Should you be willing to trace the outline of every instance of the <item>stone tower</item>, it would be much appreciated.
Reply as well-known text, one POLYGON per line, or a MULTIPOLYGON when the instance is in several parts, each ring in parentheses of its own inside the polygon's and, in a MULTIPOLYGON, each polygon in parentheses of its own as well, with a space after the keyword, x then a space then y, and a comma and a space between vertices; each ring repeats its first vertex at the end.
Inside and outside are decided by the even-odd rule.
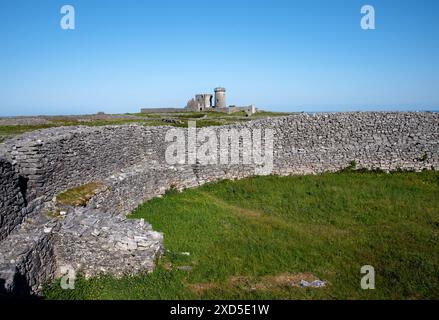
POLYGON ((198 108, 200 111, 211 108, 212 106, 212 100, 213 96, 210 94, 199 94, 195 96, 195 99, 199 106, 198 108))
POLYGON ((215 91, 215 107, 218 108, 225 108, 227 107, 226 100, 226 92, 225 88, 220 87, 216 87, 214 91, 215 91))

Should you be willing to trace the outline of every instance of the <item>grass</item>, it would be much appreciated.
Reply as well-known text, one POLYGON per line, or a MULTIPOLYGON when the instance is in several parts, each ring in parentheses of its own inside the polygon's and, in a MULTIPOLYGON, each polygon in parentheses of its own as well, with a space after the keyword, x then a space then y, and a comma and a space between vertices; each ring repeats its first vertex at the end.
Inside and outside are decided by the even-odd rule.
POLYGON ((4 125, 0 126, 0 142, 1 142, 11 137, 27 132, 43 129, 65 126, 77 126, 81 125, 86 126, 94 126, 115 125, 119 125, 137 123, 150 125, 149 122, 139 120, 127 119, 101 120, 95 120, 84 122, 73 119, 65 120, 52 119, 49 124, 37 125, 4 125))
POLYGON ((117 118, 101 119, 95 119, 91 118, 86 121, 80 121, 74 117, 67 117, 47 118, 49 124, 39 125, 4 125, 0 126, 0 143, 6 139, 26 132, 42 129, 64 126, 77 126, 81 125, 86 126, 124 125, 131 124, 139 124, 147 126, 166 126, 187 127, 187 122, 191 120, 195 120, 198 127, 219 126, 252 120, 267 117, 273 117, 287 115, 289 113, 268 112, 262 111, 255 114, 250 117, 246 117, 245 111, 229 114, 211 111, 195 112, 167 113, 163 114, 159 113, 133 113, 131 114, 127 113, 124 115, 142 117, 144 119, 117 118), (161 120, 170 118, 180 120, 181 123, 168 123, 161 120))
POLYGON ((4 141, 5 140, 10 137, 30 131, 38 130, 40 129, 44 129, 56 126, 57 125, 53 125, 47 124, 49 125, 16 125, 18 126, 12 125, 8 125, 0 126, 0 142, 4 141))
POLYGON ((166 252, 155 272, 117 279, 107 276, 90 279, 77 279, 75 290, 61 290, 57 281, 45 287, 44 294, 47 299, 305 299, 439 299, 439 172, 430 171, 421 173, 401 172, 389 174, 376 172, 370 173, 345 172, 313 176, 261 177, 209 184, 180 193, 173 191, 161 198, 148 201, 132 213, 131 218, 144 218, 152 224, 154 229, 164 232, 166 252), (373 265, 376 272, 376 290, 362 290, 360 286, 362 265, 373 265), (292 280, 316 278, 329 281, 328 287, 316 289, 291 286, 292 280), (177 266, 192 266, 192 271, 178 271, 177 266), (190 252, 189 257, 181 252, 190 252))
POLYGON ((86 184, 73 188, 67 190, 59 194, 56 198, 56 202, 57 206, 65 206, 80 207, 80 206, 84 207, 92 197, 105 188, 104 184, 97 182, 93 182, 95 183, 90 183, 86 184))
POLYGON ((285 116, 295 114, 299 114, 302 112, 297 112, 293 113, 289 112, 276 112, 264 111, 260 111, 253 115, 252 114, 252 118, 257 118, 274 117, 285 116))

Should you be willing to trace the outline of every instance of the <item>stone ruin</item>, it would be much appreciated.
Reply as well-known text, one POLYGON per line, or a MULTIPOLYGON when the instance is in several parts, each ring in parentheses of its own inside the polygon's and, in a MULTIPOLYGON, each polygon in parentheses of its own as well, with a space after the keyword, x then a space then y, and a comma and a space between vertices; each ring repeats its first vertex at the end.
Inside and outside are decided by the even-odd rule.
POLYGON ((241 111, 245 111, 247 115, 251 115, 257 112, 257 108, 253 105, 245 106, 227 106, 226 99, 226 89, 221 87, 214 88, 215 95, 209 94, 198 94, 188 102, 185 109, 191 111, 213 111, 225 113, 233 113, 241 111))
MULTIPOLYGON (((153 271, 156 261, 163 252, 163 236, 145 221, 129 219, 125 216, 143 202, 162 195, 170 188, 184 189, 198 186, 207 182, 223 179, 238 179, 255 175, 255 166, 248 164, 211 165, 189 164, 168 165, 165 160, 165 134, 171 127, 149 127, 138 125, 97 127, 61 127, 30 132, 5 141, 0 147, 0 295, 39 295, 44 283, 62 275, 62 267, 69 266, 88 277, 106 273, 117 276, 153 271), (98 182, 105 186, 91 198, 85 207, 69 208, 55 217, 50 214, 56 205, 56 198, 62 191, 91 182, 98 182)), ((354 160, 359 168, 390 170, 436 170, 439 166, 439 113, 367 113, 302 114, 211 128, 220 135, 220 129, 271 128, 274 133, 273 158, 273 175, 332 173, 346 167, 354 160)))

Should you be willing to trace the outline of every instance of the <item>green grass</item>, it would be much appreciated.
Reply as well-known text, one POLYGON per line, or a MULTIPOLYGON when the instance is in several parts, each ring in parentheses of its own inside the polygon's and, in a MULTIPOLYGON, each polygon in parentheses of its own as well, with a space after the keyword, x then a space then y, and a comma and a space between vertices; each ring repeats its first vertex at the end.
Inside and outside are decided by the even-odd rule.
POLYGON ((239 122, 243 120, 252 119, 257 119, 267 117, 273 117, 284 116, 292 114, 287 112, 277 112, 259 111, 247 118, 247 113, 244 111, 240 111, 232 113, 225 113, 213 111, 200 111, 198 112, 186 112, 164 113, 132 113, 126 115, 141 116, 151 118, 170 118, 168 117, 179 119, 195 119, 195 120, 200 118, 211 119, 226 120, 230 121, 239 122))
POLYGON ((264 111, 260 111, 253 115, 252 114, 252 118, 257 118, 274 117, 285 116, 293 114, 300 114, 300 112, 293 113, 289 112, 276 112, 264 111))
POLYGON ((54 127, 67 126, 77 126, 81 125, 86 126, 124 125, 131 124, 139 124, 147 126, 166 126, 187 127, 187 121, 196 120, 198 127, 218 126, 247 121, 254 119, 287 115, 289 113, 267 112, 262 111, 255 114, 250 117, 246 117, 245 111, 229 114, 211 111, 204 112, 189 112, 162 114, 158 113, 153 113, 149 114, 145 113, 125 113, 128 115, 144 117, 144 119, 132 119, 128 118, 116 119, 91 119, 88 121, 80 121, 73 117, 68 117, 48 118, 50 123, 42 125, 10 125, 0 126, 0 143, 6 139, 27 132, 54 127), (181 123, 175 124, 161 121, 166 118, 179 119, 181 123))
POLYGON ((151 274, 115 279, 108 276, 88 280, 78 279, 74 290, 61 290, 57 282, 45 287, 44 294, 47 299, 315 299, 439 299, 439 172, 430 171, 421 173, 401 172, 391 174, 346 172, 313 176, 261 177, 215 183, 182 192, 170 192, 164 197, 147 202, 133 212, 131 218, 145 218, 157 230, 164 232, 166 252, 156 271, 151 274), (286 274, 293 275, 306 273, 330 282, 327 287, 318 289, 292 287, 285 284, 277 285, 274 280, 286 274), (360 286, 362 265, 373 265, 376 272, 376 290, 362 290, 360 286), (193 266, 193 271, 179 271, 176 266, 193 266), (180 252, 191 252, 189 257, 180 252))
POLYGON ((89 183, 73 188, 67 190, 57 195, 56 200, 56 204, 59 206, 70 206, 74 207, 85 206, 92 197, 96 195, 100 191, 101 191, 106 187, 102 183, 94 182, 93 183, 89 183))
POLYGON ((10 137, 30 131, 49 128, 51 127, 55 127, 57 125, 46 124, 48 125, 16 125, 18 126, 12 125, 8 125, 0 126, 0 142, 1 142, 10 137))
POLYGON ((96 126, 115 125, 119 125, 138 124, 148 126, 159 126, 174 125, 172 124, 163 122, 159 119, 146 120, 130 119, 122 119, 102 120, 80 121, 74 119, 64 120, 52 119, 49 124, 41 125, 14 125, 0 126, 0 142, 8 138, 27 132, 43 129, 66 126, 89 126, 91 127, 96 126))
MULTIPOLYGON (((143 120, 133 119, 124 119, 102 120, 81 121, 75 120, 51 120, 51 124, 39 125, 14 125, 0 126, 0 142, 17 135, 27 132, 43 129, 65 126, 88 126, 92 127, 94 126, 117 125, 139 124, 146 126, 168 126, 187 127, 188 118, 183 117, 180 124, 175 124, 162 121, 160 118, 147 119, 143 120)), ((236 121, 216 119, 201 119, 197 120, 197 127, 217 126, 227 124, 235 123, 236 121)))

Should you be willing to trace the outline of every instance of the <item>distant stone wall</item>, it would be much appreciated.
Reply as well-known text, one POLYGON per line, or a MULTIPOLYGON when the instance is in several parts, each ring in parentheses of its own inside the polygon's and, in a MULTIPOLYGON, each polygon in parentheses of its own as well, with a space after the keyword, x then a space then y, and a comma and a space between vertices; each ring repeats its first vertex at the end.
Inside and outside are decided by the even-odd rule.
POLYGON ((50 124, 50 121, 44 118, 40 117, 3 117, 5 118, 0 117, 0 126, 6 126, 27 125, 45 125, 50 124))
POLYGON ((142 108, 141 111, 141 113, 165 113, 170 112, 168 113, 179 112, 185 112, 192 111, 184 108, 142 108))
MULTIPOLYGON (((171 187, 183 189, 219 179, 230 179, 247 177, 255 174, 255 166, 242 164, 228 165, 214 165, 186 164, 170 165, 165 162, 165 134, 172 127, 150 127, 137 125, 98 127, 64 127, 47 129, 25 134, 0 144, 0 218, 0 283, 4 277, 1 270, 11 259, 18 263, 14 270, 24 270, 20 275, 26 280, 34 292, 43 281, 55 275, 31 252, 40 248, 50 248, 50 237, 40 231, 31 242, 24 230, 19 237, 16 230, 27 216, 38 216, 44 206, 50 204, 54 196, 66 189, 94 181, 104 182, 109 188, 91 200, 89 206, 111 214, 126 214, 144 201, 161 194, 171 187), (15 253, 20 256, 14 259, 14 243, 20 243, 18 239, 27 244, 27 248, 15 253)), ((278 118, 264 119, 222 127, 211 127, 219 136, 222 129, 272 129, 274 133, 274 165, 272 173, 278 175, 317 173, 340 170, 355 161, 359 168, 390 170, 402 169, 407 170, 439 169, 439 113, 337 113, 312 115, 302 114, 278 118)))

